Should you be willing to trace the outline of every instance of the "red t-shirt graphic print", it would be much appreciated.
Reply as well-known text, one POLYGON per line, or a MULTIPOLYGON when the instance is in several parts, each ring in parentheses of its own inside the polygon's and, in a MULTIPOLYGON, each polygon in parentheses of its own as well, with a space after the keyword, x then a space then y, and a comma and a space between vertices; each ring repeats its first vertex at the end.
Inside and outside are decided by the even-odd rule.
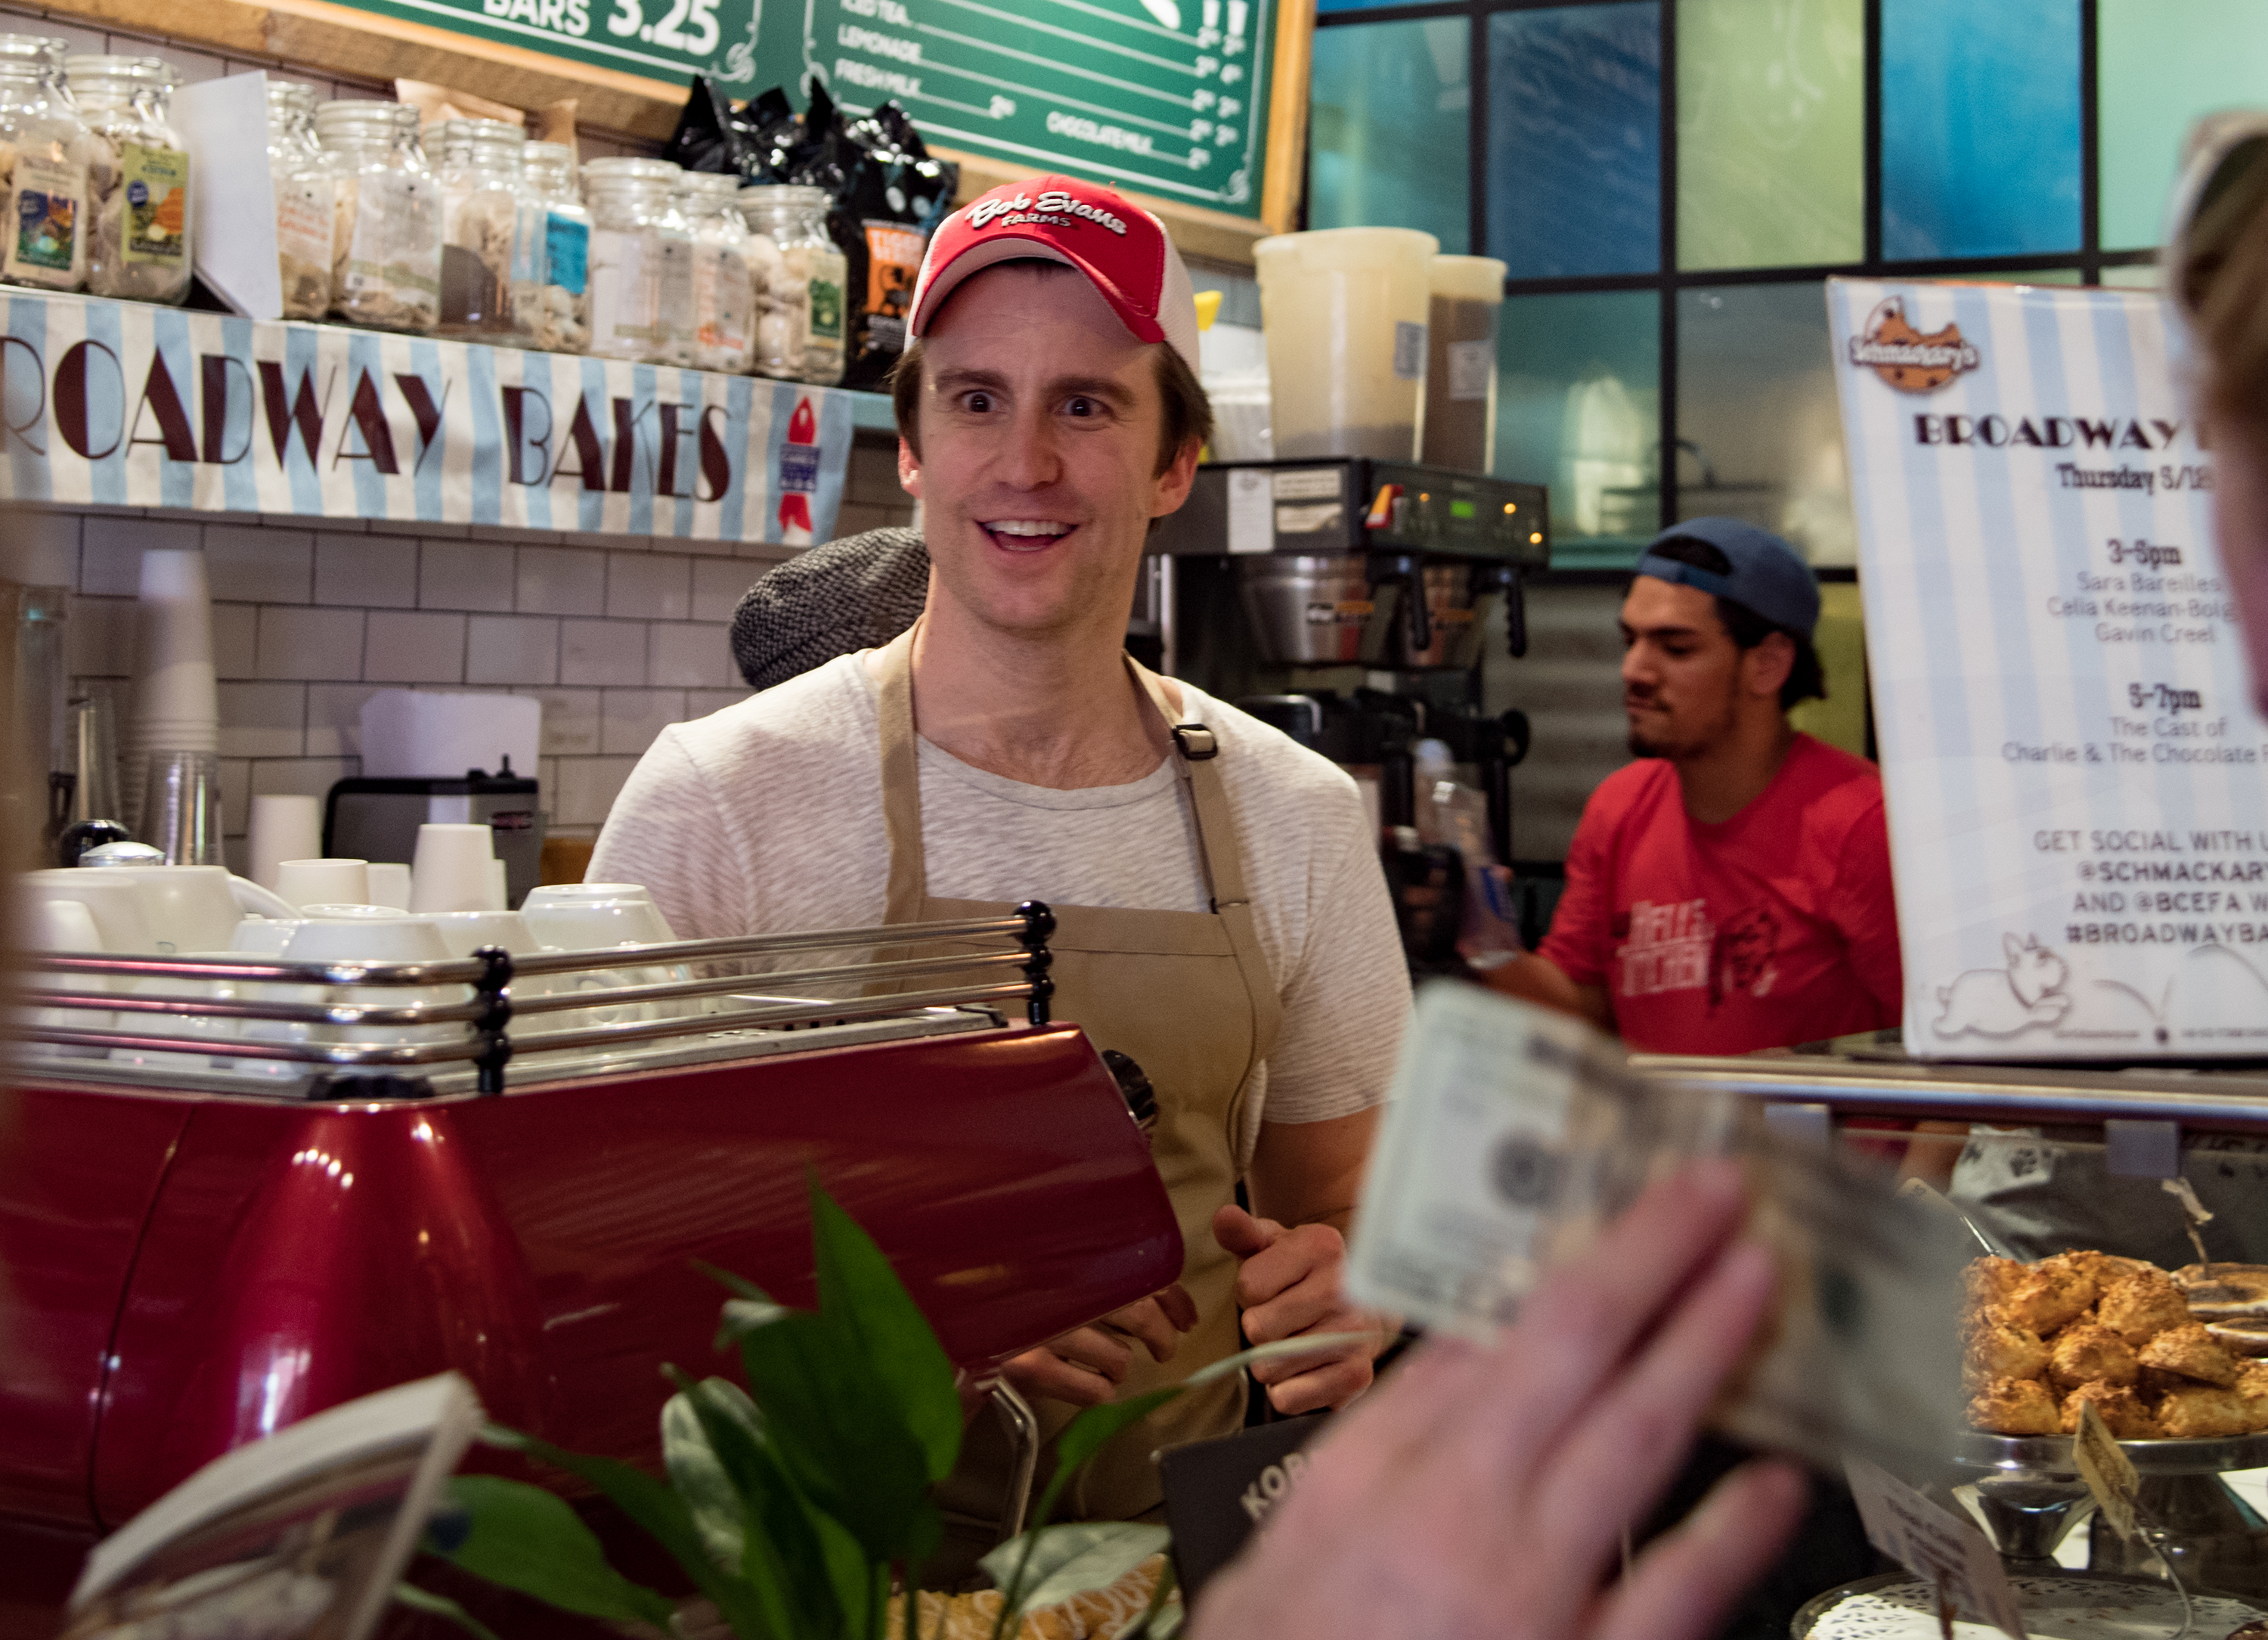
POLYGON ((1541 951, 1577 983, 1606 988, 1623 1038, 1634 1050, 1726 1055, 1895 1024, 1902 1008, 1902 983, 1881 783, 1872 765, 1800 734, 1767 789, 1729 821, 1705 824, 1688 816, 1672 765, 1642 758, 1609 777, 1587 804, 1567 861, 1568 884, 1541 951))

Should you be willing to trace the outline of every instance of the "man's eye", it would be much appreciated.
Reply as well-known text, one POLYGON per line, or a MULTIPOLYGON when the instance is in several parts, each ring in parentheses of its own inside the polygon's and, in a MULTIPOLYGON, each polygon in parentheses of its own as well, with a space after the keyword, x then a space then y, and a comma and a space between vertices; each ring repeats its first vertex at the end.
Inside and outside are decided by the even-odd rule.
POLYGON ((1101 408, 1097 401, 1082 395, 1075 395, 1066 401, 1065 407, 1066 413, 1074 417, 1082 417, 1098 414, 1101 408))
POLYGON ((993 407, 992 395, 983 391, 974 391, 966 395, 963 401, 965 408, 973 412, 981 413, 989 412, 993 407))

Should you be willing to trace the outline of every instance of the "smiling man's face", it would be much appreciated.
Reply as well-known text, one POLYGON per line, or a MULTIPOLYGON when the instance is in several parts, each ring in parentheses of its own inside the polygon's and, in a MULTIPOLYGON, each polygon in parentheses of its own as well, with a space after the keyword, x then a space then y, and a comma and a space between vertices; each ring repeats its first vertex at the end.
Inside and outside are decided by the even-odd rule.
POLYGON ((970 277, 952 296, 927 330, 917 413, 921 454, 900 442, 900 475, 905 488, 923 502, 923 529, 933 565, 933 587, 981 624, 1019 636, 1040 637, 1085 626, 1123 632, 1149 521, 1180 506, 1193 480, 1197 450, 1187 447, 1160 473, 1156 469, 1164 408, 1152 346, 1137 342, 1086 278, 1069 267, 1007 263, 970 277))

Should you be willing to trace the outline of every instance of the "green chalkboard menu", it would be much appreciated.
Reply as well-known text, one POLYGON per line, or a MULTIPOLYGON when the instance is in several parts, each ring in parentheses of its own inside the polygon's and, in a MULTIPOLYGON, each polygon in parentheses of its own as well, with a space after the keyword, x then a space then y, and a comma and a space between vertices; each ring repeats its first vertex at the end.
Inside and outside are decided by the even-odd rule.
POLYGON ((1261 215, 1269 150, 1271 85, 1278 0, 352 0, 353 10, 414 21, 622 74, 675 84, 705 72, 736 97, 819 78, 841 104, 858 113, 895 97, 932 144, 1018 169, 1056 169, 1244 218, 1261 215))

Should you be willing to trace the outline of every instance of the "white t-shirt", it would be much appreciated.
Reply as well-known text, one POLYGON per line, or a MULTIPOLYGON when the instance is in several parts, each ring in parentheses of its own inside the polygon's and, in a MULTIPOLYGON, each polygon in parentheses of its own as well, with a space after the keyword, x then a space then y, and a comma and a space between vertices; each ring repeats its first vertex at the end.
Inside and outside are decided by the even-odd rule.
MULTIPOLYGON (((589 880, 646 883, 681 939, 876 925, 883 920, 889 862, 879 763, 879 688, 858 655, 850 654, 703 719, 663 729, 617 798, 589 865, 589 880)), ((1383 1101, 1410 1006, 1410 989, 1391 904, 1363 806, 1349 775, 1272 728, 1182 683, 1185 717, 1210 726, 1222 744, 1218 764, 1241 843, 1256 932, 1282 1004, 1280 1032, 1248 1095, 1240 1159, 1248 1162, 1263 1119, 1295 1124, 1344 1116, 1383 1101)), ((1022 784, 968 765, 923 738, 917 750, 928 890, 939 898, 1200 912, 1208 909, 1191 811, 1171 758, 1131 784, 1064 791, 1022 784)))

